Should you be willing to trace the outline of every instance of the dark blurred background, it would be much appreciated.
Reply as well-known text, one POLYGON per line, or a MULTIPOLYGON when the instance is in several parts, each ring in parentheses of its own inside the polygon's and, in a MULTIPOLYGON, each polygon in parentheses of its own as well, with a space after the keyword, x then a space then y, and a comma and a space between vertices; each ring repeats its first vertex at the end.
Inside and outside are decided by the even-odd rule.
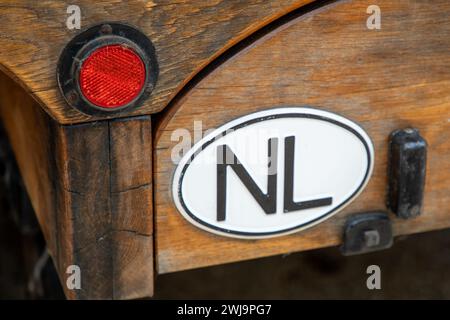
POLYGON ((346 257, 342 256, 337 247, 266 258, 158 276, 156 284, 156 298, 203 299, 404 299, 450 299, 450 229, 409 236, 405 238, 397 238, 392 248, 384 251, 356 256, 346 257), (374 263, 381 268, 381 290, 368 290, 366 284, 367 277, 366 268, 374 263))

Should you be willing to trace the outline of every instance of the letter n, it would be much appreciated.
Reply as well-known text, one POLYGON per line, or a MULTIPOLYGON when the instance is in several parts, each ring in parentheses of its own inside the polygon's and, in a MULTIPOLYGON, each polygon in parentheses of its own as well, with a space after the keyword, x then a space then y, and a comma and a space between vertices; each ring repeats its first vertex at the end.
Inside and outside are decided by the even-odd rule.
POLYGON ((277 169, 278 146, 278 138, 272 138, 268 140, 268 168, 267 193, 262 192, 248 172, 228 145, 221 145, 217 147, 217 221, 224 221, 226 217, 227 189, 227 168, 229 167, 234 170, 234 171, 250 193, 267 215, 270 214, 276 213, 277 176, 276 167, 277 169))

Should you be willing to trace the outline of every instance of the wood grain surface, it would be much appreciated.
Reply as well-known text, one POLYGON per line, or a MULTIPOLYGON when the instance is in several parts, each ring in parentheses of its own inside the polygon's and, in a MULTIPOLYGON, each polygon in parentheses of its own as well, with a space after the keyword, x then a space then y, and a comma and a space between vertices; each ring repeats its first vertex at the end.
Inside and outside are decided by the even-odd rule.
POLYGON ((348 215, 373 210, 386 210, 388 136, 393 130, 408 127, 418 128, 429 145, 426 183, 423 214, 415 219, 401 220, 391 214, 395 236, 450 227, 450 54, 450 3, 446 0, 433 1, 432 6, 428 1, 412 0, 380 0, 375 2, 381 8, 381 30, 369 30, 366 26, 367 8, 373 1, 339 1, 298 17, 252 43, 214 69, 209 70, 205 77, 184 94, 160 119, 156 133, 154 159, 157 272, 163 273, 321 247, 341 244, 344 224, 348 215), (171 160, 171 150, 179 141, 171 141, 171 134, 175 129, 186 128, 192 135, 194 121, 202 121, 203 130, 216 128, 240 116, 278 106, 309 106, 337 113, 360 124, 373 140, 375 151, 375 165, 372 178, 363 193, 345 209, 326 221, 310 229, 292 235, 266 240, 238 240, 215 235, 196 228, 182 217, 174 205, 171 193, 172 177, 176 166, 171 160))
POLYGON ((26 187, 46 240, 67 297, 73 299, 127 299, 147 297, 153 295, 153 244, 151 124, 150 117, 146 116, 65 126, 56 123, 19 87, 0 71, 0 117, 13 149, 26 187), (66 285, 66 270, 72 264, 81 268, 81 290, 69 290, 66 285))
POLYGON ((163 109, 174 95, 200 70, 222 52, 261 27, 290 11, 313 0, 247 0, 243 1, 217 0, 210 1, 194 0, 164 0, 144 1, 138 0, 62 1, 2 0, 0 4, 0 69, 7 73, 29 92, 52 117, 61 123, 74 123, 100 119, 99 117, 87 116, 65 104, 59 92, 56 81, 56 65, 60 54, 66 43, 76 34, 91 25, 109 21, 124 22, 136 26, 151 39, 155 46, 160 69, 160 75, 155 90, 140 108, 119 116, 150 114, 163 109), (67 6, 77 4, 81 10, 81 30, 70 30, 66 27, 67 6))

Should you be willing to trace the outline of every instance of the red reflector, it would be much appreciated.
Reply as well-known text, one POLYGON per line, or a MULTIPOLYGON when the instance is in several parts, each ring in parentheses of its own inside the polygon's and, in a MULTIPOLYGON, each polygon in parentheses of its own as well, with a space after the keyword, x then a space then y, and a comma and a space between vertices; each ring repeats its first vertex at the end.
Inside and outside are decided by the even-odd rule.
POLYGON ((140 94, 145 83, 146 75, 145 66, 140 56, 133 50, 120 45, 107 45, 97 49, 82 63, 79 76, 79 83, 81 91, 85 98, 91 103, 97 106, 105 108, 115 108, 124 106, 134 100, 140 94))

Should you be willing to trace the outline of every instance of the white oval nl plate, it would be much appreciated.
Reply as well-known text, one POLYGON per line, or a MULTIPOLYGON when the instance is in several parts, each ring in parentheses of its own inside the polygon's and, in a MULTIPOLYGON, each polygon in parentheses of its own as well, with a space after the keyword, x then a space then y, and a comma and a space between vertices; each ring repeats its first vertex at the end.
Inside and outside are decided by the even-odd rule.
POLYGON ((184 155, 175 171, 172 190, 176 207, 187 220, 196 226, 210 232, 231 237, 252 239, 279 236, 305 229, 321 222, 341 210, 361 193, 371 176, 374 160, 373 145, 368 135, 355 123, 334 113, 312 108, 285 107, 262 111, 238 118, 211 132, 197 143, 184 155))

